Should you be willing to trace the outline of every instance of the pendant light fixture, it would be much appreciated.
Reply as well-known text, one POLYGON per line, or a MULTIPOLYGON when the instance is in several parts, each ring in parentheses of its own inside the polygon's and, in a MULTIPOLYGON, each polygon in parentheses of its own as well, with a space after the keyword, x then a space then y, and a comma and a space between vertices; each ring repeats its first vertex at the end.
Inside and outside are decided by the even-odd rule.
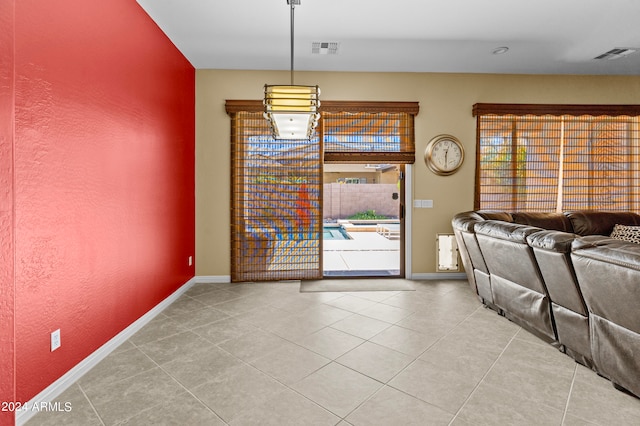
POLYGON ((274 139, 310 139, 312 135, 320 117, 318 110, 320 103, 319 99, 320 91, 318 86, 306 86, 294 85, 294 6, 300 4, 300 0, 286 0, 290 7, 290 26, 291 48, 290 85, 264 85, 264 116, 270 123, 274 139))

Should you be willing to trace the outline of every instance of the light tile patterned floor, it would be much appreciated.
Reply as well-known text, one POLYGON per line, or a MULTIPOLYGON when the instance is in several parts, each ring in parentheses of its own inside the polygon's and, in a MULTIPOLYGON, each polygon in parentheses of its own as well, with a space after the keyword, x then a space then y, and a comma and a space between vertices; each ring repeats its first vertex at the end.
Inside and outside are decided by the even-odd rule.
POLYGON ((483 307, 474 297, 465 281, 416 281, 416 292, 299 293, 299 283, 239 284, 198 284, 62 394, 57 401, 71 403, 73 408, 69 413, 41 413, 29 421, 27 425, 235 425, 457 425, 640 425, 640 400, 615 390, 610 383, 502 317, 483 307))

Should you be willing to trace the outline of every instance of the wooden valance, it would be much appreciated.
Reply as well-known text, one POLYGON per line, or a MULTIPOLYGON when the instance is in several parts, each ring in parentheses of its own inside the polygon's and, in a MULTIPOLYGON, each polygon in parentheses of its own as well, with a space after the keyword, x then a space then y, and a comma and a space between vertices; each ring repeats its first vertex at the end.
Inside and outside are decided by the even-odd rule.
POLYGON ((582 115, 603 116, 618 116, 623 115, 632 116, 636 116, 640 115, 640 105, 636 104, 622 105, 611 105, 603 104, 599 105, 583 104, 511 104, 489 103, 478 103, 473 106, 472 112, 474 117, 482 115, 514 115, 518 116, 527 115, 554 115, 558 116, 565 115, 578 116, 582 115))
MULTIPOLYGON (((328 101, 321 100, 320 113, 324 112, 403 112, 412 115, 417 115, 419 111, 419 102, 398 102, 392 101, 388 102, 366 101, 328 101)), ((227 114, 236 113, 240 111, 253 112, 264 111, 263 100, 226 100, 225 107, 227 114)))

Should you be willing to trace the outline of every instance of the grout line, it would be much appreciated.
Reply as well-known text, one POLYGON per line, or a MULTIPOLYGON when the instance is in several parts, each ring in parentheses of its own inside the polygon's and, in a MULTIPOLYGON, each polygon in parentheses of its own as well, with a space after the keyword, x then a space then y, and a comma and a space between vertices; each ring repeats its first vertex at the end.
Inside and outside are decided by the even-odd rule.
MULTIPOLYGON (((365 339, 331 327, 332 325, 345 319, 353 316, 359 313, 337 307, 324 302, 319 302, 317 306, 325 306, 337 309, 340 309, 350 313, 347 317, 341 319, 333 322, 308 335, 312 335, 322 330, 329 328, 336 331, 344 333, 362 340, 358 345, 341 355, 333 359, 327 357, 288 338, 279 335, 268 330, 262 330, 275 335, 297 346, 307 350, 320 356, 327 359, 329 362, 311 372, 296 382, 297 383, 303 380, 323 368, 327 367, 333 363, 340 366, 362 375, 381 384, 381 386, 353 409, 343 417, 314 401, 287 384, 282 382, 276 378, 261 370, 251 364, 246 363, 251 367, 259 371, 268 377, 280 383, 288 389, 296 393, 317 406, 330 413, 331 413, 343 421, 348 422, 345 418, 355 411, 368 401, 375 395, 388 385, 387 384, 338 362, 338 358, 352 351, 361 346, 365 343, 370 341, 375 335, 369 339, 365 339)), ((389 324, 389 328, 395 324, 384 321, 375 318, 371 318, 389 324)), ((381 345, 379 345, 395 352, 402 353, 393 349, 381 345)), ((380 301, 370 301, 376 304, 384 304, 380 301)), ((362 299, 366 301, 370 299, 362 299)), ((304 314, 303 310, 300 314, 304 314)), ((333 300, 339 299, 339 297, 333 300)), ((267 356, 268 354, 263 355, 267 356)))
MULTIPOLYGON (((145 408, 138 411, 131 416, 127 418, 121 421, 127 421, 131 419, 141 413, 149 411, 161 405, 160 403, 153 405, 149 406, 145 406, 145 408)), ((117 383, 121 383, 122 381, 130 379, 148 372, 156 368, 155 366, 154 368, 141 372, 112 383, 108 385, 116 384, 117 383)), ((161 370, 166 374, 167 374, 155 361, 151 359, 152 362, 161 370)), ((172 376, 168 376, 173 380, 176 381, 172 376)), ((102 418, 99 419, 102 421, 102 418)), ((149 356, 145 354, 145 356, 149 356)), ((88 397, 87 395, 87 399, 89 399, 88 397)), ((120 423, 122 422, 117 422, 120 423)), ((92 405, 93 408, 93 404, 92 405)))
POLYGON ((469 395, 455 414, 451 421, 448 425, 452 425, 455 420, 471 398, 476 392, 485 379, 495 366, 501 358, 507 349, 515 339, 518 333, 514 333, 514 334, 493 363, 478 382, 469 395))
MULTIPOLYGON (((419 358, 425 353, 427 352, 437 343, 453 332, 459 325, 478 311, 483 306, 480 305, 468 315, 454 326, 447 332, 417 356, 388 380, 385 382, 381 382, 378 380, 363 373, 353 369, 334 360, 337 363, 356 372, 379 382, 383 384, 381 387, 355 408, 344 417, 343 420, 358 409, 386 387, 388 387, 416 399, 447 412, 447 410, 432 403, 421 399, 391 385, 390 382, 396 377, 420 360, 419 358)), ((375 336, 374 336, 366 340, 366 342, 372 343, 401 354, 413 357, 413 356, 379 344, 371 341, 375 336)), ((423 333, 400 326, 399 327, 422 334, 423 333)), ((415 314, 417 311, 413 311, 411 315, 415 314)), ((457 412, 451 420, 455 419, 457 412)), ((383 304, 382 300, 381 302, 377 302, 383 304)))
POLYGON ((82 387, 80 383, 76 382, 77 385, 80 390, 96 415, 102 426, 106 426, 105 422, 104 421, 98 412, 96 408, 91 400, 82 387))
MULTIPOLYGON (((340 423, 344 419, 336 413, 321 405, 317 402, 311 399, 294 388, 292 386, 281 381, 277 378, 261 370, 249 362, 237 357, 236 355, 217 345, 216 346, 217 348, 225 352, 238 360, 247 366, 255 370, 261 374, 277 382, 283 386, 288 390, 297 394, 315 405, 340 419, 336 424, 340 423)), ((335 361, 310 349, 300 345, 297 343, 269 331, 260 329, 260 330, 274 335, 290 343, 300 347, 327 359, 329 362, 314 370, 296 382, 297 383, 303 380, 307 377, 326 367, 335 361)), ((272 353, 277 351, 279 349, 275 349, 266 353, 262 356, 255 359, 257 360, 267 356, 272 353)), ((207 405, 194 395, 196 399, 206 406, 207 405)), ((216 413, 215 413, 218 417, 220 416, 216 413)), ((285 391, 283 391, 278 393, 279 394, 285 391)))
POLYGON ((563 414, 561 425, 564 425, 568 411, 569 406, 574 386, 577 375, 578 362, 574 366, 574 370, 570 388, 569 391, 563 414))
MULTIPOLYGON (((205 408, 211 412, 220 420, 225 424, 229 424, 224 419, 199 398, 195 394, 176 378, 168 372, 158 363, 143 351, 140 348, 139 350, 150 360, 163 372, 195 399, 201 403, 205 408)), ((150 410, 142 410, 135 415, 142 413, 150 410)), ((149 408, 151 409, 156 407, 160 405, 160 404, 149 408)))
MULTIPOLYGON (((446 412, 450 412, 449 411, 439 406, 427 401, 425 401, 415 396, 408 393, 401 389, 397 388, 390 384, 391 381, 401 374, 410 367, 417 363, 418 361, 423 362, 427 362, 419 358, 432 348, 439 342, 452 333, 457 327, 474 314, 484 306, 481 305, 466 317, 459 322, 446 333, 438 339, 424 351, 417 356, 408 364, 385 383, 385 386, 389 386, 393 389, 424 402, 430 405, 438 408, 446 412)), ((458 414, 455 413, 452 422, 458 414)), ((394 350, 390 348, 386 349, 394 350)), ((489 370, 494 366, 492 366, 489 370)))
MULTIPOLYGON (((379 381, 375 379, 371 378, 373 380, 375 380, 382 384, 379 388, 366 398, 352 410, 345 415, 344 417, 339 416, 337 416, 343 418, 341 419, 348 423, 347 417, 352 414, 369 401, 386 387, 388 386, 388 385, 379 381)), ((351 371, 361 374, 365 375, 364 374, 354 370, 351 371)), ((348 369, 349 367, 344 366, 348 369)))

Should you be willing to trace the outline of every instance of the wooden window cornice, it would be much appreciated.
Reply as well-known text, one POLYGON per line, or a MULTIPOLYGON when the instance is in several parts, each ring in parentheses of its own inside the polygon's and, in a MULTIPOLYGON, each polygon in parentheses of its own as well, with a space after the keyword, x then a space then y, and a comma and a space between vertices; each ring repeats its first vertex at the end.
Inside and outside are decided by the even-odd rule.
POLYGON ((259 112, 264 111, 263 101, 259 100, 226 100, 225 107, 226 112, 230 115, 235 113, 242 112, 259 112))
MULTIPOLYGON (((414 116, 418 114, 419 110, 419 102, 404 102, 386 101, 382 102, 372 101, 321 101, 320 112, 373 112, 403 112, 414 116)), ((262 100, 226 100, 225 109, 229 115, 242 111, 251 112, 262 112, 264 108, 262 100)))
POLYGON ((472 112, 474 117, 482 115, 514 115, 518 116, 527 115, 555 115, 559 116, 564 115, 578 116, 582 115, 603 116, 618 116, 622 115, 635 116, 640 115, 640 105, 636 104, 620 105, 611 105, 603 104, 599 105, 577 104, 571 104, 567 105, 559 104, 512 104, 490 103, 478 103, 473 106, 472 112))

